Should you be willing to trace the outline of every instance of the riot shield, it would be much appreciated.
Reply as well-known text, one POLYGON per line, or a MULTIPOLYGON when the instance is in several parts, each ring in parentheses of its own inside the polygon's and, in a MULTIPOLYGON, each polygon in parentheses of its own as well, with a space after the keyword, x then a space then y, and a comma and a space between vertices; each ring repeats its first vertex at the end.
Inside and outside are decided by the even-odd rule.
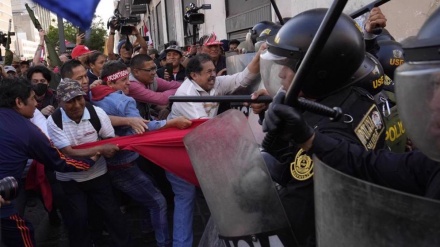
MULTIPOLYGON (((257 53, 245 53, 247 54, 236 55, 227 57, 226 60, 226 66, 228 75, 231 75, 240 72, 242 72, 251 61, 256 54, 257 53)), ((260 83, 252 83, 253 86, 245 87, 247 88, 241 87, 237 88, 232 94, 239 95, 249 95, 254 92, 258 90, 259 86, 260 83)), ((257 81, 261 81, 261 77, 259 76, 254 80, 257 81)))
MULTIPOLYGON (((256 53, 247 53, 245 54, 230 56, 226 58, 227 71, 229 75, 231 75, 243 71, 253 58, 256 53)), ((255 137, 260 144, 264 137, 261 126, 258 122, 259 116, 253 113, 249 106, 245 106, 241 103, 231 103, 230 106, 233 109, 237 109, 243 112, 248 117, 248 121, 253 131, 255 137)), ((261 82, 261 76, 258 76, 255 80, 261 83, 252 83, 253 86, 245 87, 247 88, 241 87, 238 88, 231 94, 236 95, 249 95, 258 90, 263 86, 261 82)))
POLYGON ((204 123, 185 136, 184 142, 202 190, 221 238, 225 241, 226 246, 295 246, 295 241, 282 205, 251 130, 245 116, 239 111, 233 109, 228 111, 204 123))
POLYGON ((314 180, 317 241, 318 246, 357 247, 385 246, 389 247, 416 246, 440 246, 440 202, 408 194, 369 183, 344 174, 331 168, 314 156, 314 180))

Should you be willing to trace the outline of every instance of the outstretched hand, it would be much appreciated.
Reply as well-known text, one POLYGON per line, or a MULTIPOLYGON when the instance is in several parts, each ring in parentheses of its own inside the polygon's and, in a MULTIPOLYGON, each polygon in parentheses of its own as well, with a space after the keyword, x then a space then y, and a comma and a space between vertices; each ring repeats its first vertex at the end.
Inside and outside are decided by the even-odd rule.
POLYGON ((143 133, 148 130, 148 128, 146 124, 150 121, 144 119, 140 117, 129 117, 128 120, 128 125, 134 130, 136 134, 140 134, 143 133))
POLYGON ((188 128, 192 125, 192 121, 183 116, 179 116, 179 117, 169 120, 168 121, 170 125, 170 126, 175 127, 179 129, 184 129, 188 128))
POLYGON ((105 156, 103 157, 109 158, 113 157, 118 150, 119 152, 119 147, 117 145, 111 144, 105 144, 101 146, 99 146, 99 154, 105 156))

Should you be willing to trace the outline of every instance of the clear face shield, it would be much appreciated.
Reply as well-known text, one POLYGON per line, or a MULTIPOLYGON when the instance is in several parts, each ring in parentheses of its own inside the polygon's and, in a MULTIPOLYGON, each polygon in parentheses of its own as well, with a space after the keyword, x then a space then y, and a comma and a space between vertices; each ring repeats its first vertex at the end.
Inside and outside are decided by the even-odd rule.
POLYGON ((403 122, 404 128, 410 138, 421 151, 433 160, 440 161, 440 61, 432 62, 406 63, 397 68, 395 73, 396 93, 399 115, 403 122))
POLYGON ((287 91, 294 77, 298 64, 299 60, 283 57, 273 54, 267 50, 260 54, 260 72, 263 82, 265 88, 272 97, 281 89, 287 91))

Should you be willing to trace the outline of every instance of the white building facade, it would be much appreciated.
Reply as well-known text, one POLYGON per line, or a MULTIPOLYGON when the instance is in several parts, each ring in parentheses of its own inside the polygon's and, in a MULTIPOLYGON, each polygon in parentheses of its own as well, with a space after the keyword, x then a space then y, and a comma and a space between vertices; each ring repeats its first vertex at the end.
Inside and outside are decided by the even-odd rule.
MULTIPOLYGON (((184 21, 185 7, 192 3, 199 7, 203 4, 211 4, 211 9, 198 11, 205 14, 205 23, 198 26, 196 35, 197 39, 203 35, 215 32, 219 39, 236 39, 243 40, 250 29, 260 21, 269 20, 277 23, 278 19, 269 0, 255 0, 251 1, 245 0, 173 0, 120 0, 120 10, 122 5, 125 12, 124 16, 133 15, 138 15, 142 19, 138 26, 140 30, 146 26, 150 32, 154 47, 160 50, 171 40, 176 40, 180 46, 190 45, 193 41, 193 27, 184 21)), ((440 6, 440 1, 434 0, 421 0, 417 1, 405 0, 391 1, 380 7, 388 19, 387 28, 394 37, 399 41, 411 35, 415 35, 422 24, 431 13, 440 6)), ((286 1, 282 0, 275 0, 282 17, 291 17, 310 8, 329 8, 333 0, 313 0, 309 1, 299 0, 286 1)), ((344 11, 347 15, 373 1, 371 0, 350 0, 344 11)))

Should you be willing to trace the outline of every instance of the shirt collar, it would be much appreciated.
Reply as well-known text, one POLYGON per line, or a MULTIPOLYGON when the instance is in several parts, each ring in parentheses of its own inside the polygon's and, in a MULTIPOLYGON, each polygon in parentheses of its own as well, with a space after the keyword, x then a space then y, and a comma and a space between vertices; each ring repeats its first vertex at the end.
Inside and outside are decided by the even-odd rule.
POLYGON ((190 80, 195 88, 198 92, 204 92, 208 93, 210 92, 206 92, 203 88, 202 89, 198 83, 191 79, 190 80))
MULTIPOLYGON (((62 121, 65 122, 74 122, 74 120, 70 119, 67 115, 63 109, 64 108, 60 108, 62 115, 62 121)), ((88 107, 85 107, 83 115, 81 119, 81 121, 86 120, 90 120, 90 114, 87 108, 88 107)))

